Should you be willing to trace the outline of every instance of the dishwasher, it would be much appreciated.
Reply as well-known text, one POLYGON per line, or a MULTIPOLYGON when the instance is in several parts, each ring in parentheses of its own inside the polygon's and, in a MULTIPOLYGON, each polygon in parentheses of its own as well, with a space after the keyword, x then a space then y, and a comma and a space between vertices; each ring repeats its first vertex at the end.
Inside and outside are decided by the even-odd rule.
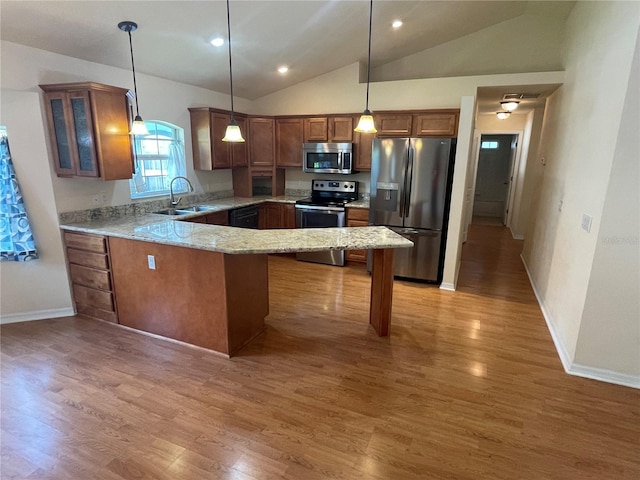
POLYGON ((258 207, 254 205, 250 206, 237 208, 230 211, 229 220, 229 225, 233 227, 256 229, 258 229, 259 219, 258 207))

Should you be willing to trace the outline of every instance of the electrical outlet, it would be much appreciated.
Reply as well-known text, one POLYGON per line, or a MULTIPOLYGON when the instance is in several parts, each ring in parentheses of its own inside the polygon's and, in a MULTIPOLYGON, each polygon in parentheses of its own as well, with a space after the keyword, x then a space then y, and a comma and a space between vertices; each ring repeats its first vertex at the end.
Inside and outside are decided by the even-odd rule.
POLYGON ((155 270, 156 268, 155 258, 153 255, 149 255, 147 256, 148 262, 148 268, 151 270, 155 270))
POLYGON ((563 200, 561 200, 559 201, 558 210, 560 212, 562 212, 563 204, 563 200))
POLYGON ((592 224, 592 218, 589 214, 583 213, 582 218, 582 224, 581 222, 582 229, 586 231, 586 232, 590 232, 592 224))

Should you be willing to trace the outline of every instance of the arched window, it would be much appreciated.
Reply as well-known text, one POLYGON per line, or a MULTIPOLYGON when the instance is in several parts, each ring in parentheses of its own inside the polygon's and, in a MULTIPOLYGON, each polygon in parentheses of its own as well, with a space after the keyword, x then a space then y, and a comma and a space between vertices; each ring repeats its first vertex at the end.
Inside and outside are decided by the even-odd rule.
MULTIPOLYGON (((134 136, 135 172, 130 182, 131 199, 142 198, 169 194, 169 185, 174 176, 186 176, 186 169, 184 149, 184 130, 176 125, 160 121, 144 121, 150 134, 142 136, 134 136)), ((174 189, 176 193, 183 193, 187 191, 185 182, 177 182, 174 189)))

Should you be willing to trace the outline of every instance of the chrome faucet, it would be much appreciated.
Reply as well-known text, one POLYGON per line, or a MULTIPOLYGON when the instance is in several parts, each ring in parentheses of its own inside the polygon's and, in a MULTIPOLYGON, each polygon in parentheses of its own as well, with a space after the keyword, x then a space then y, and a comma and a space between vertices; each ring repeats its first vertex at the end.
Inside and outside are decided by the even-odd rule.
POLYGON ((170 200, 171 206, 175 208, 179 203, 181 201, 181 197, 178 197, 176 201, 173 190, 173 184, 177 179, 181 179, 185 181, 188 185, 190 193, 194 191, 194 188, 189 179, 183 176, 176 176, 171 180, 170 185, 170 200))

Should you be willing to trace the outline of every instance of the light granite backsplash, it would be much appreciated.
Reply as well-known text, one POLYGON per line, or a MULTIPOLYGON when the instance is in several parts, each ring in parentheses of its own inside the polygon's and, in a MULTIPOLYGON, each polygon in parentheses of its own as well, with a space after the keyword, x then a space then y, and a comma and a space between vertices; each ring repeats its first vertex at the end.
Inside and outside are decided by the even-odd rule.
MULTIPOLYGON (((66 212, 59 214, 59 220, 61 224, 65 224, 83 222, 93 220, 97 220, 127 216, 142 215, 170 207, 169 199, 164 197, 161 199, 115 206, 103 207, 92 209, 66 212)), ((223 191, 186 195, 181 195, 182 199, 182 205, 191 205, 210 201, 223 198, 233 197, 233 190, 223 191)))

